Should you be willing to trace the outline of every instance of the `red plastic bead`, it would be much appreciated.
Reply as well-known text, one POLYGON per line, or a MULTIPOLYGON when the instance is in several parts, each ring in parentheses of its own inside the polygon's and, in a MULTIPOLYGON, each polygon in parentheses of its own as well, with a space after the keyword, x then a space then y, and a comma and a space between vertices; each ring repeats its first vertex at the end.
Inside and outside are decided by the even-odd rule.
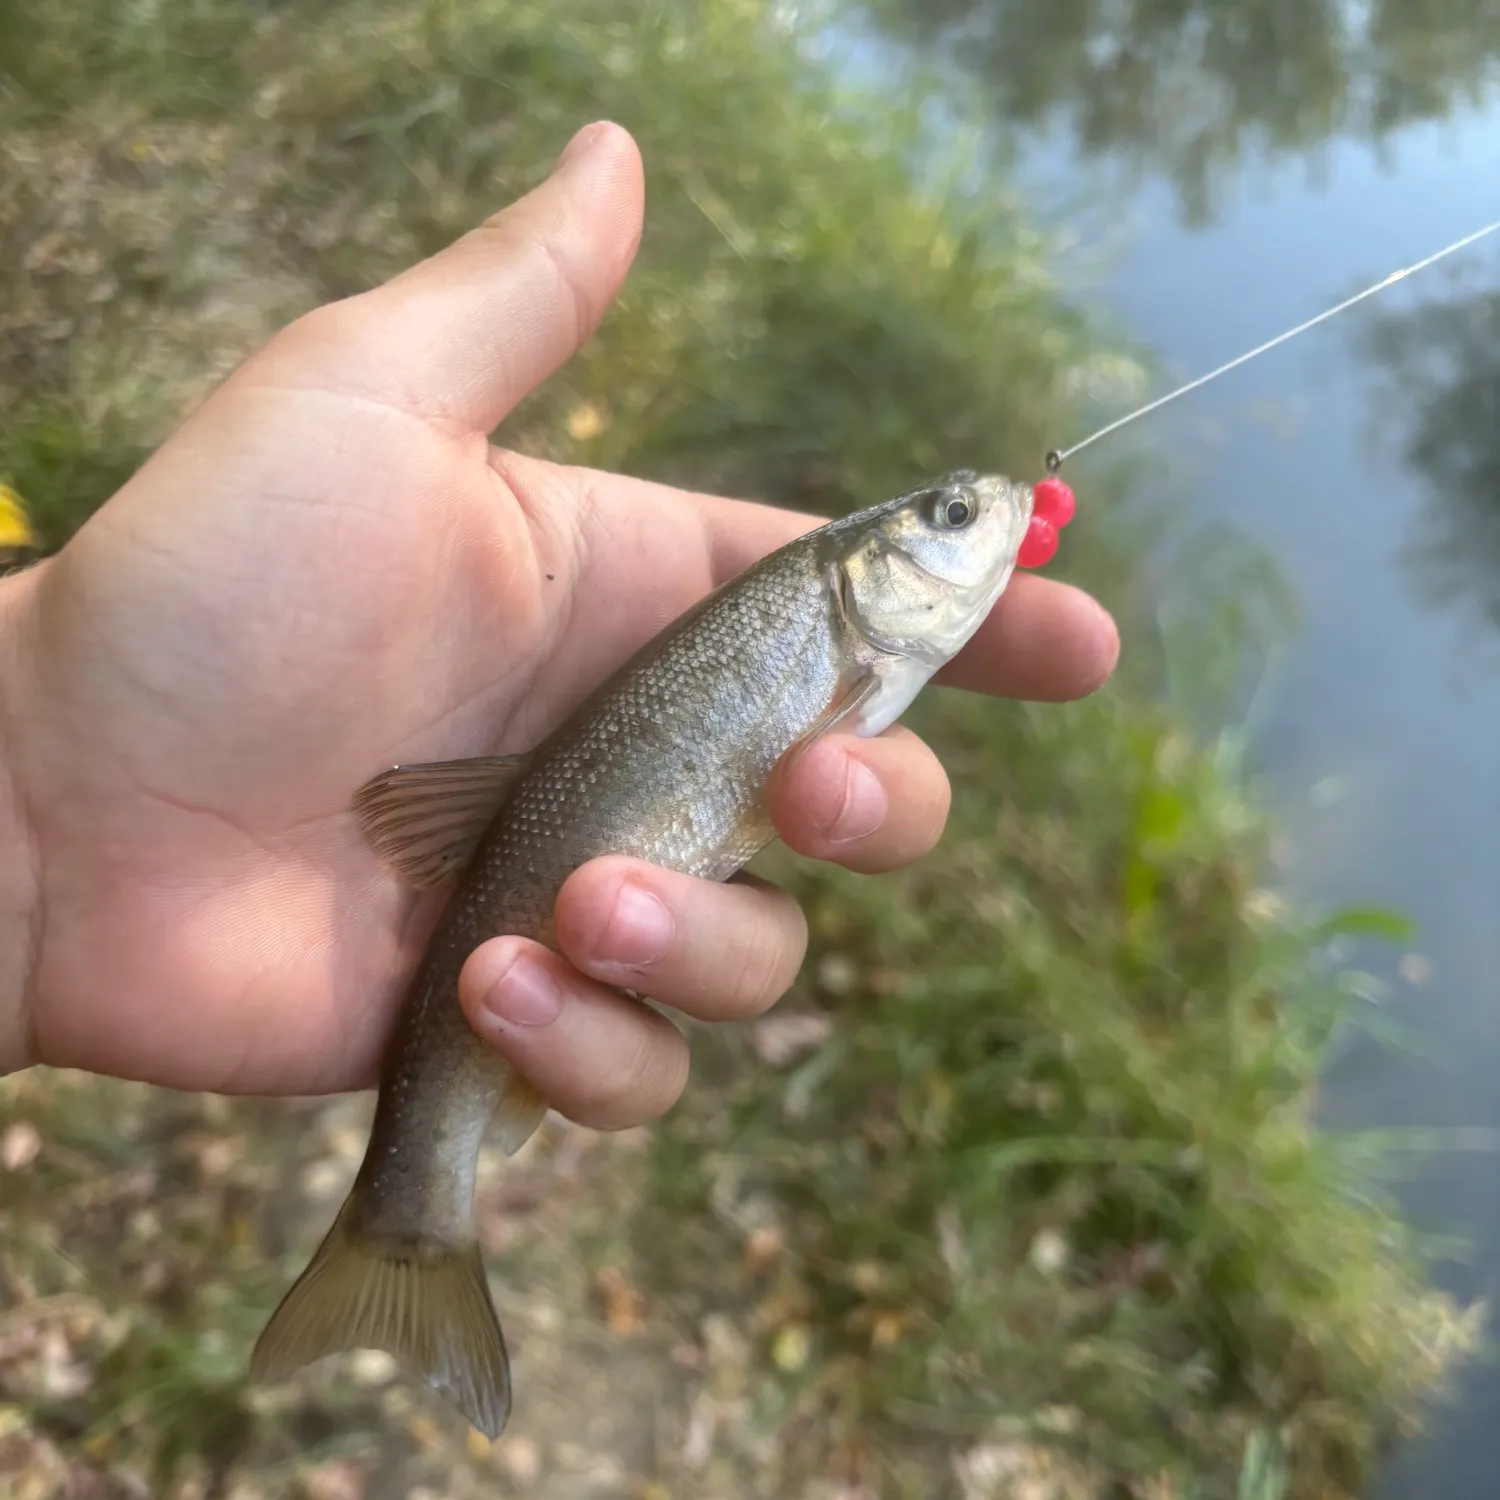
POLYGON ((1051 561, 1058 549, 1059 535, 1057 527, 1048 519, 1034 514, 1017 556, 1017 564, 1024 568, 1038 568, 1051 561))
POLYGON ((1055 476, 1050 476, 1038 482, 1033 488, 1033 514, 1049 521, 1060 530, 1070 522, 1076 512, 1076 502, 1071 488, 1055 476))

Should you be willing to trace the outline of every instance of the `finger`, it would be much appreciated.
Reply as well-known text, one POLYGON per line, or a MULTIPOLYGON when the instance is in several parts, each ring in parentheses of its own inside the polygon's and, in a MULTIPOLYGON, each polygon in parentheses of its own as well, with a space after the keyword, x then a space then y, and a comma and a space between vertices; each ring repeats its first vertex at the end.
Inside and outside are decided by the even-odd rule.
POLYGON ((541 945, 522 938, 504 937, 490 940, 471 955, 459 977, 459 1000, 474 1031, 497 1048, 556 1109, 579 1123, 596 1129, 620 1129, 643 1123, 664 1113, 679 1097, 688 1075, 689 1055, 685 1039, 665 1016, 580 974, 568 962, 541 945))
POLYGON ((950 785, 940 762, 920 738, 899 725, 870 740, 834 733, 814 742, 799 756, 782 761, 772 779, 769 795, 772 818, 783 841, 798 854, 830 861, 863 873, 885 872, 913 863, 928 854, 941 836, 950 806, 950 785))
POLYGON ((807 927, 799 906, 789 895, 763 882, 747 878, 728 884, 693 878, 630 859, 610 856, 582 866, 563 885, 554 910, 558 946, 579 970, 599 980, 637 991, 706 1022, 741 1019, 762 1013, 790 987, 806 953, 807 927))
POLYGON ((321 351, 323 377, 369 397, 431 419, 450 420, 476 433, 489 433, 519 401, 570 358, 591 334, 622 283, 639 243, 643 212, 643 170, 637 146, 625 129, 600 121, 575 135, 546 182, 447 248, 371 292, 325 307, 304 320, 304 328, 321 351))
POLYGON ((1072 585, 1030 574, 1017 574, 971 641, 937 677, 937 682, 998 696, 1049 702, 1070 701, 1088 696, 1108 680, 1118 662, 1120 643, 1117 625, 1108 611, 1088 594, 1072 585))

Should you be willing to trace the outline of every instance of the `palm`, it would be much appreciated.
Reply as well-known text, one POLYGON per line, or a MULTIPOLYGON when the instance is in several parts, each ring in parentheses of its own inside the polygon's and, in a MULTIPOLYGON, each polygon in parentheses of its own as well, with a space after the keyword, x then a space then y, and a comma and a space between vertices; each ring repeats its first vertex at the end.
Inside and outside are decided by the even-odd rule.
POLYGON ((177 1083, 170 1061, 191 1055, 195 1087, 311 1091, 366 1078, 412 952, 411 899, 366 849, 347 815, 351 792, 389 762, 528 748, 614 663, 713 583, 708 532, 686 495, 493 455, 481 433, 453 431, 360 396, 263 385, 251 365, 144 472, 149 501, 127 488, 58 562, 45 584, 45 648, 54 647, 57 739, 41 770, 49 907, 46 1054, 177 1083), (103 741, 107 754, 78 759, 65 746, 103 741), (212 449, 217 473, 205 492, 198 456, 212 449))
MULTIPOLYGON (((629 137, 605 127, 537 192, 446 252, 376 291, 305 318, 244 366, 57 557, 21 581, 17 656, 0 702, 14 740, 6 770, 21 793, 36 888, 20 1056, 196 1089, 312 1092, 367 1084, 430 914, 367 850, 348 812, 353 790, 390 762, 529 748, 616 663, 709 588, 808 524, 790 514, 495 454, 484 434, 585 340, 624 277, 640 230, 642 172, 629 137)), ((955 678, 986 690, 1062 698, 1091 689, 1109 668, 1113 626, 1082 596, 1026 578, 955 668, 955 678)))

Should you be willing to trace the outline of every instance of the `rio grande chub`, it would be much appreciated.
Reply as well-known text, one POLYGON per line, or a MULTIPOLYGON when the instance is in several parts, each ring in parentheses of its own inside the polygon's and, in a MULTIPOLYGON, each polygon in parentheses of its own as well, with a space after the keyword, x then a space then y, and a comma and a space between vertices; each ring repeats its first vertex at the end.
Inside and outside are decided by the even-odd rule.
POLYGON ((974 634, 1008 584, 1032 515, 1032 487, 963 471, 804 534, 729 581, 644 646, 531 754, 396 767, 358 791, 355 809, 372 845, 418 886, 460 877, 412 981, 387 1052, 371 1139, 355 1184, 326 1237, 265 1328, 251 1360, 256 1379, 277 1379, 329 1353, 378 1347, 449 1397, 480 1432, 496 1438, 507 1423, 511 1400, 508 1358, 474 1233, 473 1204, 478 1153, 493 1122, 503 1149, 514 1153, 535 1131, 548 1105, 468 1024, 456 998, 460 969, 483 941, 511 933, 551 944, 553 904, 566 877, 592 858, 617 853, 711 880, 727 880, 774 837, 764 799, 777 763, 836 725, 860 735, 876 735, 898 719, 925 684, 974 634))

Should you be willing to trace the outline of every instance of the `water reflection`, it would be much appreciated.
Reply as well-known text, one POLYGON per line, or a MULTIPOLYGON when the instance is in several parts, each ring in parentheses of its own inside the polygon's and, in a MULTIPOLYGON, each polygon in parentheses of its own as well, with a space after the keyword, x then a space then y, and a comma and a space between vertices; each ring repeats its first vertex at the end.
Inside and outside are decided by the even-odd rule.
MULTIPOLYGON (((1500 734, 1500 685, 1473 652, 1453 647, 1454 610, 1500 626, 1500 288, 1493 254, 1468 252, 1456 281, 1431 272, 1150 420, 1164 486, 1190 491, 1197 520, 1225 519, 1275 555, 1301 599, 1304 630, 1264 704, 1257 745, 1287 837, 1286 885, 1319 905, 1366 901, 1398 907, 1417 920, 1424 966, 1420 985, 1392 964, 1381 1020, 1418 1044, 1413 1055, 1373 1042, 1351 1045, 1327 1081, 1327 1118, 1340 1127, 1492 1127, 1500 1122, 1500 1011, 1493 980, 1500 958, 1494 745, 1500 734), (1251 414, 1270 408, 1299 417, 1276 433, 1251 414), (1346 793, 1334 803, 1319 794, 1335 781, 1346 793)), ((1068 207, 1086 241, 1127 239, 1112 272, 1086 295, 1162 358, 1164 386, 1197 374, 1495 217, 1483 185, 1500 179, 1500 111, 1479 107, 1500 55, 1500 8, 1470 0, 1374 0, 1367 5, 1220 0, 1030 5, 1017 0, 866 0, 890 32, 964 70, 981 86, 998 123, 1017 132, 1031 202, 1068 207), (1097 183, 1124 178, 1119 201, 1098 202, 1097 183)), ((1414 1163, 1402 1199, 1419 1224, 1461 1235, 1468 1253, 1442 1270, 1443 1283, 1465 1298, 1500 1293, 1500 1162, 1474 1152, 1414 1163)), ((1495 1494, 1500 1371, 1480 1365, 1425 1441, 1403 1448, 1380 1493, 1486 1500, 1495 1494)), ((1073 478, 1086 487, 1094 454, 1081 455, 1073 478)))
POLYGON ((1064 120, 1087 155, 1104 154, 1162 174, 1174 183, 1186 216, 1197 221, 1210 215, 1227 173, 1256 158, 1274 160, 1310 153, 1336 135, 1385 138, 1408 124, 1445 116, 1493 80, 1500 51, 1500 8, 1477 0, 1256 0, 1158 0, 1144 5, 1092 0, 1045 6, 1031 0, 866 0, 867 7, 890 33, 958 64, 981 82, 999 120, 1032 126, 1064 120))
POLYGON ((1447 296, 1379 316, 1368 331, 1367 346, 1381 377, 1376 409, 1380 424, 1395 434, 1405 463, 1426 483, 1426 500, 1413 526, 1406 555, 1424 601, 1432 606, 1459 607, 1485 624, 1500 630, 1500 292, 1492 286, 1472 286, 1478 275, 1470 274, 1447 296))

